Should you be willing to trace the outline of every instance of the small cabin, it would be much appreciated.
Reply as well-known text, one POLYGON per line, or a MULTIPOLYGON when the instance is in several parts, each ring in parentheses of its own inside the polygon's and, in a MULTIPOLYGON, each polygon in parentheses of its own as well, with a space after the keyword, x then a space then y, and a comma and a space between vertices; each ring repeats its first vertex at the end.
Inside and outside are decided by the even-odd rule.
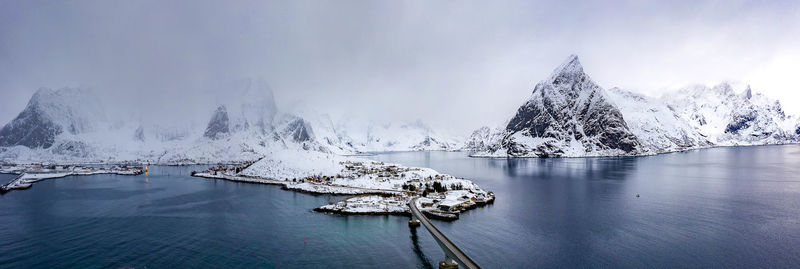
POLYGON ((462 202, 455 200, 445 200, 441 202, 440 201, 439 206, 438 206, 440 210, 447 211, 451 211, 460 209, 462 205, 462 202))

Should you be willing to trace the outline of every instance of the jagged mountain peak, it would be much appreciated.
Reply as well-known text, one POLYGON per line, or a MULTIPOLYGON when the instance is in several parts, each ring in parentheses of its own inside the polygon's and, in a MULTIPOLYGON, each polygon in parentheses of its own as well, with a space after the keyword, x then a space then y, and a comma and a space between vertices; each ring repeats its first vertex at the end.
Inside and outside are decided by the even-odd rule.
POLYGON ((294 142, 305 142, 314 140, 315 138, 312 127, 310 126, 308 122, 301 118, 296 118, 298 119, 293 120, 287 124, 287 128, 285 129, 286 133, 290 135, 290 136, 294 142))
POLYGON ((272 89, 267 82, 262 79, 247 79, 239 82, 235 87, 238 88, 233 93, 239 96, 230 104, 231 111, 229 113, 232 117, 233 125, 238 129, 246 129, 255 127, 262 131, 267 131, 277 113, 277 107, 272 89))
POLYGON ((215 111, 204 133, 204 137, 211 139, 219 139, 227 135, 230 131, 230 125, 227 110, 225 105, 220 105, 215 111))
POLYGON ((578 56, 573 54, 568 57, 560 66, 554 69, 548 81, 552 83, 557 84, 566 80, 575 80, 585 76, 584 70, 579 60, 578 56))
POLYGON ((747 99, 751 99, 752 97, 752 91, 750 85, 748 85, 743 93, 743 96, 747 99))
POLYGON ((548 98, 555 102, 564 102, 572 104, 588 98, 598 98, 602 99, 603 94, 597 91, 602 91, 601 87, 594 82, 585 72, 576 55, 571 55, 557 68, 556 68, 548 79, 537 83, 532 93, 532 99, 544 98, 548 98))
POLYGON ((577 55, 573 54, 571 55, 570 55, 563 61, 561 65, 554 70, 554 73, 575 72, 583 72, 583 68, 581 64, 577 55))
POLYGON ((585 74, 576 55, 572 55, 554 71, 550 79, 537 84, 530 99, 521 107, 508 123, 506 127, 507 136, 501 142, 507 156, 536 156, 540 157, 559 156, 625 154, 637 154, 640 149, 640 144, 628 128, 619 110, 607 101, 605 91, 585 74))
POLYGON ((219 105, 215 111, 215 113, 227 113, 227 109, 225 105, 223 104, 224 105, 219 105))

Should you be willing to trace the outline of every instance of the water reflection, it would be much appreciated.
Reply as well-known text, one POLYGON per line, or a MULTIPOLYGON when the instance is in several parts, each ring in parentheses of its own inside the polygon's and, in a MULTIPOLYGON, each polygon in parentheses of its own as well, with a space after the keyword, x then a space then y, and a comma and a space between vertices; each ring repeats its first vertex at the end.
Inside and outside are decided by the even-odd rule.
POLYGON ((624 180, 631 171, 636 169, 637 162, 642 159, 634 157, 621 157, 617 158, 524 158, 502 159, 489 159, 487 162, 490 168, 504 170, 504 177, 517 178, 526 178, 531 177, 543 179, 556 178, 575 178, 624 180))
MULTIPOLYGON (((719 148, 643 157, 599 158, 503 159, 468 158, 462 153, 436 152, 423 154, 397 153, 375 156, 381 160, 415 166, 428 166, 438 171, 468 178, 485 189, 494 191, 499 199, 490 207, 464 213, 458 222, 437 224, 438 228, 456 242, 469 242, 460 247, 472 255, 480 265, 496 267, 634 267, 761 267, 766 263, 776 267, 795 267, 800 264, 799 256, 787 255, 800 241, 800 224, 796 221, 800 211, 795 205, 800 204, 800 181, 796 176, 800 171, 799 145, 782 146, 719 148)), ((422 249, 428 253, 438 253, 436 249, 422 249)))
POLYGON ((412 241, 413 251, 421 265, 420 267, 425 268, 431 269, 434 267, 433 266, 428 258, 421 249, 419 243, 417 235, 417 227, 409 227, 410 233, 410 237, 412 241))

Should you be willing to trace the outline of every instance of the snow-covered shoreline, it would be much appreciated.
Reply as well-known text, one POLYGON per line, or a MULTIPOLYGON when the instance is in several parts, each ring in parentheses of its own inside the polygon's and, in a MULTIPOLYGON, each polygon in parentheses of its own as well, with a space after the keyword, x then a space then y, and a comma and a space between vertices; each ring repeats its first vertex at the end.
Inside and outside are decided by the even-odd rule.
POLYGON ((237 182, 276 185, 281 186, 283 189, 313 194, 347 195, 370 194, 395 194, 399 192, 388 190, 378 190, 344 186, 336 186, 308 183, 310 182, 301 182, 301 183, 282 180, 277 180, 266 178, 239 175, 235 175, 223 173, 215 174, 208 172, 195 172, 191 176, 213 179, 220 179, 237 182))
POLYGON ((117 166, 110 168, 98 168, 77 166, 52 168, 30 167, 17 167, 13 167, 0 169, 0 173, 13 174, 18 174, 18 177, 7 183, 0 186, 0 193, 5 193, 14 190, 20 190, 30 188, 33 184, 43 180, 50 179, 61 178, 69 176, 84 176, 104 174, 127 175, 139 175, 146 172, 146 168, 117 166))
POLYGON ((506 154, 485 154, 485 152, 475 152, 468 154, 469 157, 474 158, 501 159, 518 159, 541 158, 565 158, 569 159, 586 158, 617 158, 640 157, 656 156, 657 155, 679 153, 699 150, 703 150, 719 148, 753 147, 764 146, 798 145, 800 145, 800 142, 776 142, 778 143, 756 144, 747 144, 725 145, 715 145, 691 148, 673 150, 657 152, 648 152, 632 155, 595 155, 573 156, 544 157, 536 156, 509 156, 506 154))

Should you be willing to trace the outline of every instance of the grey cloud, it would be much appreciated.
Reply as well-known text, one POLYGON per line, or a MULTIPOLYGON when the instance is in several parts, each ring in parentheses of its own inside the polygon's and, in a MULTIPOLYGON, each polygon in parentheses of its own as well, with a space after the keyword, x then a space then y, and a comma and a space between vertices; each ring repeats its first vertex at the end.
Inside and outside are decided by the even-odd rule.
MULTIPOLYGON (((101 94, 122 115, 134 110, 148 117, 171 115, 176 118, 196 116, 204 122, 216 107, 215 99, 227 90, 224 82, 253 76, 270 82, 280 108, 291 111, 299 106, 314 107, 333 114, 371 114, 378 118, 411 120, 422 118, 433 126, 462 133, 485 124, 497 124, 509 118, 537 81, 545 78, 568 54, 578 54, 591 77, 606 87, 619 86, 655 95, 663 88, 679 84, 746 78, 786 54, 799 55, 800 13, 797 2, 703 1, 671 1, 457 2, 275 1, 9 1, 0 3, 0 121, 8 122, 21 110, 32 93, 39 87, 88 86, 101 94)), ((800 107, 788 98, 799 97, 788 86, 778 89, 758 89, 781 99, 791 107, 800 107)))

